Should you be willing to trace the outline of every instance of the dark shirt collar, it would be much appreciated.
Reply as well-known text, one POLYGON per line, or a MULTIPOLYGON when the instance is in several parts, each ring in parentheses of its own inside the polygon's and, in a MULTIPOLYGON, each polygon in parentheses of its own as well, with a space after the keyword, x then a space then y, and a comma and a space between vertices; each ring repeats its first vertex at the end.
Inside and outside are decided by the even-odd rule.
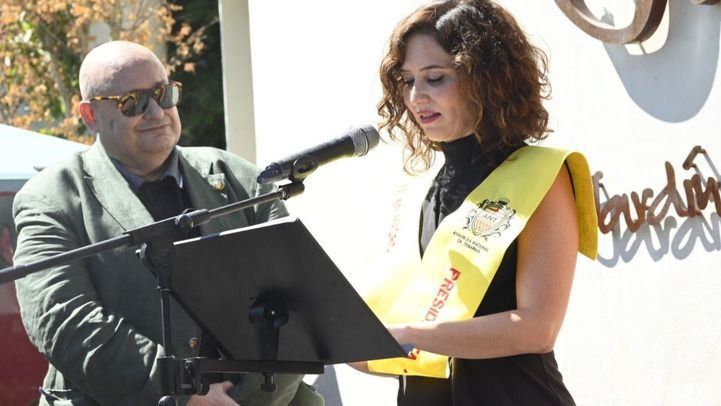
POLYGON ((465 164, 467 165, 474 161, 481 153, 482 149, 480 144, 472 133, 462 138, 448 142, 439 143, 445 158, 445 162, 449 164, 465 164))
MULTIPOLYGON (((183 189, 183 180, 181 172, 180 172, 177 148, 173 148, 167 161, 165 170, 158 180, 161 180, 167 177, 172 177, 177 183, 179 188, 183 189)), ((141 186, 141 185, 147 181, 142 177, 132 173, 119 161, 114 158, 110 157, 111 160, 120 173, 128 183, 134 193, 137 193, 141 186)))
POLYGON ((496 167, 512 153, 526 144, 522 142, 517 145, 506 145, 500 142, 490 145, 482 145, 472 133, 462 138, 448 142, 444 142, 440 143, 440 147, 444 156, 446 165, 459 166, 489 166, 496 167))

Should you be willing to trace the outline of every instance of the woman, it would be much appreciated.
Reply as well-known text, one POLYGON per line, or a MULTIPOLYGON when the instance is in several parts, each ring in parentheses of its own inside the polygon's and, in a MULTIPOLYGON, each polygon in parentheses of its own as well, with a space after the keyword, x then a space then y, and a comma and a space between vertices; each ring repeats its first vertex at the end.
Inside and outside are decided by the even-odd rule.
MULTIPOLYGON (((419 245, 425 261, 439 225, 464 205, 497 167, 525 161, 527 165, 513 176, 498 174, 493 180, 504 194, 512 193, 507 185, 522 181, 536 187, 536 168, 543 171, 548 165, 539 165, 527 157, 547 149, 526 146, 526 142, 546 138, 548 115, 542 103, 547 94, 546 61, 544 53, 530 44, 512 16, 491 0, 453 0, 432 3, 415 11, 396 27, 380 70, 384 93, 378 109, 392 138, 404 140, 409 154, 405 170, 427 169, 439 149, 446 160, 423 202, 419 245)), ((389 330, 400 344, 411 343, 418 350, 450 357, 450 378, 444 379, 415 376, 403 366, 398 398, 398 405, 565 405, 575 403, 562 381, 552 350, 567 307, 579 243, 579 223, 596 221, 587 211, 588 198, 578 215, 573 186, 591 180, 571 178, 567 152, 556 159, 548 180, 518 235, 495 254, 498 258, 487 282, 479 281, 478 298, 468 317, 443 317, 455 288, 462 297, 463 269, 451 266, 454 276, 444 282, 423 314, 423 321, 388 324, 389 330)), ((458 230, 448 232, 450 244, 465 245, 469 261, 488 254, 487 249, 513 230, 522 213, 516 209, 516 201, 500 196, 475 203, 469 211, 458 214, 458 230)), ((391 373, 396 369, 374 368, 372 362, 359 367, 372 372, 391 373)), ((455 247, 436 256, 447 259, 463 249, 455 247)), ((591 236, 593 247, 586 250, 595 256, 595 237, 591 236)), ((573 162, 585 164, 577 155, 573 162)))

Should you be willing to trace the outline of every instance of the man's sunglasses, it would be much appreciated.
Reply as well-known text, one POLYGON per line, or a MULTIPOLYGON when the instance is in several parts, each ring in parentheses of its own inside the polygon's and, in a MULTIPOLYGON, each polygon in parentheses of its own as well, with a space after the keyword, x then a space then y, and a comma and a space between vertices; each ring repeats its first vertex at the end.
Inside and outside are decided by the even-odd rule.
POLYGON ((124 116, 131 117, 145 113, 148 107, 151 98, 155 100, 162 109, 166 109, 174 107, 179 103, 182 91, 182 84, 179 82, 171 82, 167 84, 163 84, 151 89, 135 90, 119 96, 95 96, 90 98, 90 100, 115 100, 120 111, 124 116))

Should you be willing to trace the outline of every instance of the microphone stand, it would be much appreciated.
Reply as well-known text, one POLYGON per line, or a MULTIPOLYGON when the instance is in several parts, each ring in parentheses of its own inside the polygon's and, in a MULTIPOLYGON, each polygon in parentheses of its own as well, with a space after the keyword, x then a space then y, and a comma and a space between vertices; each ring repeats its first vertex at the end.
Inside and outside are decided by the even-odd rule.
MULTIPOLYGON (((211 210, 203 209, 188 212, 128 231, 116 237, 27 264, 20 264, 0 270, 0 285, 49 268, 68 264, 115 248, 141 245, 139 255, 143 265, 150 269, 157 278, 161 299, 162 341, 164 353, 157 358, 161 383, 162 395, 158 405, 169 406, 178 404, 175 397, 178 384, 178 375, 187 373, 191 380, 191 385, 181 385, 182 394, 189 394, 192 387, 199 394, 207 393, 208 386, 201 376, 206 373, 259 371, 265 375, 265 382, 261 389, 268 391, 274 390, 273 372, 296 373, 323 373, 323 364, 319 362, 293 362, 251 361, 216 360, 197 358, 186 360, 178 360, 171 354, 170 291, 169 285, 174 253, 173 240, 172 236, 179 230, 186 234, 195 227, 207 223, 215 218, 257 205, 280 199, 285 200, 298 195, 304 191, 303 180, 311 171, 298 176, 291 176, 291 183, 278 186, 278 190, 253 198, 237 202, 211 210)), ((277 330, 283 324, 274 319, 265 321, 277 330)), ((268 334, 264 334, 259 340, 268 334)))

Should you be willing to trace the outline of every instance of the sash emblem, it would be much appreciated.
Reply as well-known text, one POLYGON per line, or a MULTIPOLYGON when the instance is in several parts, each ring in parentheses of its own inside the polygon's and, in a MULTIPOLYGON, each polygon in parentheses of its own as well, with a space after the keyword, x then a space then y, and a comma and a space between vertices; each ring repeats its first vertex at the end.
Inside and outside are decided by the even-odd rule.
POLYGON ((470 229, 475 236, 485 237, 486 241, 489 237, 499 237, 502 232, 510 227, 510 221, 517 211, 509 207, 509 200, 501 198, 497 202, 487 199, 477 205, 477 208, 472 209, 467 217, 467 223, 464 229, 470 229))

